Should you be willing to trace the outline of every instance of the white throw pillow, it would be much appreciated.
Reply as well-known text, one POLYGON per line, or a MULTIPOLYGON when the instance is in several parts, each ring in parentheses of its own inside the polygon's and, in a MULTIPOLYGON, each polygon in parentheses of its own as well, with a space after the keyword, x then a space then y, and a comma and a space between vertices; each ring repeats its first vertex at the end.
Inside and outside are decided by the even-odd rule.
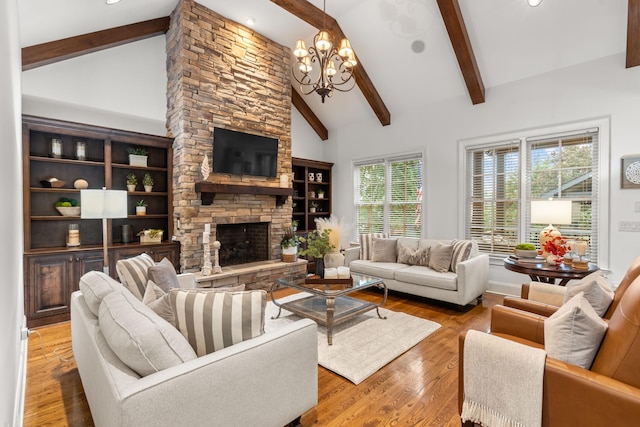
POLYGON ((227 292, 210 292, 194 290, 173 289, 168 293, 176 321, 176 326, 195 351, 199 357, 261 335, 264 333, 264 321, 267 295, 265 291, 227 292))
POLYGON ((97 271, 91 271, 81 276, 79 283, 79 288, 82 293, 90 311, 96 316, 98 316, 100 303, 105 296, 114 291, 121 292, 125 290, 124 286, 103 272, 97 271))
POLYGON ((373 238, 372 250, 371 257, 371 262, 384 262, 395 263, 397 260, 397 239, 391 239, 373 238))
POLYGON ((606 278, 602 274, 597 271, 576 282, 567 284, 564 299, 565 303, 580 292, 583 292, 585 298, 591 305, 597 314, 601 317, 605 314, 607 310, 614 298, 614 293, 608 283, 606 278))
POLYGON ((589 302, 584 298, 584 294, 580 292, 562 306, 544 322, 544 328, 545 350, 549 356, 586 369, 590 369, 608 327, 607 323, 599 317, 589 302))
POLYGON ((129 293, 112 292, 104 297, 100 305, 98 318, 101 331, 110 347, 121 361, 142 377, 196 358, 196 354, 183 336, 172 326, 160 317, 129 293))

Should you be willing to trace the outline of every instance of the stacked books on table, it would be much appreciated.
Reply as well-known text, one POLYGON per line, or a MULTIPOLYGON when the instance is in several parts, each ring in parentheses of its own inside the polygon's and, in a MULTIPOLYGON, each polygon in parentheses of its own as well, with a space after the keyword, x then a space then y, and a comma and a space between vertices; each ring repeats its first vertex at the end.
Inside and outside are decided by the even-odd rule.
POLYGON ((510 255, 508 258, 521 263, 541 263, 545 262, 545 259, 539 255, 535 257, 519 257, 515 255, 510 255))

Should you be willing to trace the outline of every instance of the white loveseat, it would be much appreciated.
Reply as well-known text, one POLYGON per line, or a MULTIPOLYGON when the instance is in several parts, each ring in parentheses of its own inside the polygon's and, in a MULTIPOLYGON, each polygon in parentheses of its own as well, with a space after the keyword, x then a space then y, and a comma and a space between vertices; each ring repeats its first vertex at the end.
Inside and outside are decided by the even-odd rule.
MULTIPOLYGON (((98 316, 93 313, 95 301, 87 301, 81 290, 72 294, 71 311, 72 347, 78 370, 95 425, 108 427, 115 426, 266 426, 281 427, 297 419, 317 404, 317 325, 309 319, 301 320, 276 330, 200 357, 158 371, 142 377, 123 363, 111 348, 101 329, 98 316)), ((133 307, 143 311, 144 304, 134 298, 133 307)), ((130 292, 116 281, 104 275, 109 280, 121 287, 123 292, 130 292)), ((153 311, 147 310, 145 316, 154 316, 153 311)), ((172 326, 156 315, 160 321, 172 326)))
MULTIPOLYGON (((464 306, 482 296, 488 286, 489 264, 489 255, 479 253, 476 242, 471 242, 471 248, 467 259, 456 264, 455 271, 438 272, 426 266, 418 265, 411 265, 395 262, 376 262, 369 259, 360 259, 360 245, 345 250, 345 263, 353 273, 365 274, 381 278, 389 289, 464 306)), ((451 244, 453 240, 441 240, 410 238, 397 238, 397 248, 403 245, 413 249, 433 247, 438 243, 451 244)))

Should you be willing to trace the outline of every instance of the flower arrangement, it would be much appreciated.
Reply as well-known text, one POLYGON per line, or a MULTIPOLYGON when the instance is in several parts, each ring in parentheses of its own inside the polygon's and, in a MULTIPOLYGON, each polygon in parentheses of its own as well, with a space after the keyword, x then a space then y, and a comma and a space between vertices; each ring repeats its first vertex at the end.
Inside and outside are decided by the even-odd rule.
POLYGON ((567 238, 560 236, 553 236, 548 240, 546 241, 542 247, 542 250, 553 255, 557 258, 562 259, 569 249, 570 252, 571 248, 567 243, 567 238))

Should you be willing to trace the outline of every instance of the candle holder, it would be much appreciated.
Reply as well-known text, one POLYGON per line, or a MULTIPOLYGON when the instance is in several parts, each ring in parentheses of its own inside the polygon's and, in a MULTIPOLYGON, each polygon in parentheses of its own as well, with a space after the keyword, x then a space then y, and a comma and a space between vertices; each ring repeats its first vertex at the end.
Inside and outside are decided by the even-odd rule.
POLYGON ((208 242, 204 243, 203 244, 204 248, 203 261, 202 274, 203 276, 207 276, 211 275, 212 269, 210 247, 208 242))
POLYGON ((219 250, 221 245, 219 241, 215 240, 213 244, 214 251, 214 255, 213 256, 214 260, 213 273, 222 273, 222 270, 219 264, 219 250))

